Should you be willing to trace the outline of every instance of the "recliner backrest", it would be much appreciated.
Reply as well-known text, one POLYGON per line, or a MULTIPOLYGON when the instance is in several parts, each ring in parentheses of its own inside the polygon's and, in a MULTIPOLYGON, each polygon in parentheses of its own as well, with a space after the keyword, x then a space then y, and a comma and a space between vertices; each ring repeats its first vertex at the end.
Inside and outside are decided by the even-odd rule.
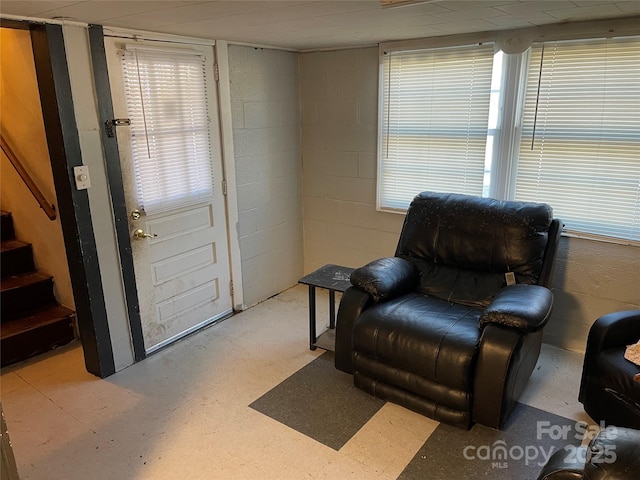
POLYGON ((413 261, 421 270, 423 278, 421 284, 422 292, 456 302, 477 305, 486 305, 495 293, 506 284, 505 272, 513 272, 517 283, 537 284, 542 271, 544 257, 553 216, 551 206, 540 203, 505 201, 459 194, 424 192, 416 196, 409 207, 395 255, 413 261))

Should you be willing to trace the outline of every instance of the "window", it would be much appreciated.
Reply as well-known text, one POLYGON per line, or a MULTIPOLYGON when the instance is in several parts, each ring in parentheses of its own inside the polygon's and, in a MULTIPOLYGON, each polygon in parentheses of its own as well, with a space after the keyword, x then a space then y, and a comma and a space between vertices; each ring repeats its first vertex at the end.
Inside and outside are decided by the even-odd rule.
POLYGON ((543 201, 552 205, 557 216, 563 219, 569 230, 640 241, 640 38, 631 38, 554 42, 534 46, 531 54, 517 172, 516 199, 543 201))
POLYGON ((382 103, 385 107, 381 119, 378 208, 404 211, 416 193, 424 190, 453 191, 482 195, 492 72, 493 45, 475 45, 462 47, 412 51, 387 52, 383 61, 384 86, 382 103))
POLYGON ((159 50, 150 47, 132 46, 121 52, 127 109, 131 124, 131 140, 139 205, 148 215, 196 203, 208 199, 213 195, 212 164, 207 106, 207 94, 204 56, 200 52, 159 50))
POLYGON ((404 210, 415 193, 423 190, 450 191, 503 198, 550 203, 571 232, 640 241, 640 37, 539 43, 522 54, 493 54, 493 47, 486 47, 481 55, 485 62, 488 58, 490 81, 486 81, 486 65, 480 78, 477 56, 465 56, 477 46, 423 50, 421 57, 415 52, 394 52, 396 56, 410 55, 414 60, 409 79, 418 78, 441 98, 449 98, 444 104, 422 101, 423 92, 408 81, 403 83, 405 68, 394 64, 394 55, 384 55, 382 61, 378 208, 384 210, 404 210), (474 99, 468 101, 469 112, 479 113, 472 123, 463 122, 463 115, 448 116, 450 98, 463 99, 461 84, 466 84, 466 92, 473 91, 474 99), (469 70, 455 71, 440 57, 445 51, 460 55, 469 70), (410 129, 417 117, 425 127, 410 129), (461 140, 465 127, 469 133, 466 142, 461 140), (479 145, 487 145, 481 159, 479 145), (443 132, 442 136, 431 135, 434 130, 443 132), (438 168, 448 174, 437 176, 438 168), (483 172, 477 170, 483 159, 483 172))

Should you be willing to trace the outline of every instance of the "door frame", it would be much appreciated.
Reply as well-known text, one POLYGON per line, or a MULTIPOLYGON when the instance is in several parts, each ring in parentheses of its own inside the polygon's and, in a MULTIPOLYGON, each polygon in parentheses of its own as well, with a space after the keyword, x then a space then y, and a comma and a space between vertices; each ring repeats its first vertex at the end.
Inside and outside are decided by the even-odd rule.
MULTIPOLYGON (((114 215, 117 240, 131 333, 135 362, 140 361, 146 357, 134 269, 127 210, 125 200, 120 159, 116 137, 108 137, 104 128, 101 128, 101 137, 114 215)), ((220 75, 216 82, 220 120, 220 141, 222 149, 221 155, 223 176, 227 183, 227 193, 225 197, 225 206, 229 252, 230 277, 234 287, 231 298, 234 311, 244 310, 242 286, 242 275, 238 229, 230 228, 238 223, 237 194, 235 176, 235 161, 233 153, 233 142, 230 111, 231 107, 228 79, 228 63, 221 67, 219 59, 219 49, 224 51, 224 58, 226 63, 227 43, 215 41, 214 52, 219 71, 226 73, 226 83, 220 75)), ((99 121, 101 126, 114 117, 104 40, 105 33, 102 25, 89 25, 88 29, 93 73, 98 107, 99 121)), ((125 38, 139 38, 176 43, 176 38, 161 35, 155 36, 134 34, 122 29, 116 34, 125 38)), ((211 42, 188 39, 182 43, 211 45, 211 42)))
POLYGON ((29 21, 3 19, 3 27, 30 31, 33 54, 45 131, 67 259, 74 298, 78 329, 87 371, 102 378, 116 373, 101 276, 88 196, 86 190, 76 190, 72 167, 82 165, 79 135, 75 115, 62 26, 57 24, 46 24, 29 21))
MULTIPOLYGON (((121 267, 125 298, 135 362, 146 358, 142 327, 138 301, 137 286, 135 279, 131 242, 119 154, 116 135, 109 137, 104 128, 100 128, 101 141, 103 146, 105 164, 113 210, 115 230, 121 267)), ((104 126, 106 121, 114 118, 113 107, 107 65, 102 26, 96 25, 90 25, 88 30, 94 81, 98 107, 99 125, 104 126)))
POLYGON ((231 273, 231 280, 234 286, 234 291, 232 295, 233 309, 237 312, 244 310, 246 306, 244 302, 243 289, 242 262, 239 232, 237 227, 239 223, 239 213, 237 195, 237 188, 235 158, 233 135, 233 127, 230 86, 228 46, 228 41, 217 40, 215 44, 215 61, 217 65, 218 79, 217 83, 220 133, 222 152, 222 158, 223 174, 227 184, 226 204, 228 241, 231 273))

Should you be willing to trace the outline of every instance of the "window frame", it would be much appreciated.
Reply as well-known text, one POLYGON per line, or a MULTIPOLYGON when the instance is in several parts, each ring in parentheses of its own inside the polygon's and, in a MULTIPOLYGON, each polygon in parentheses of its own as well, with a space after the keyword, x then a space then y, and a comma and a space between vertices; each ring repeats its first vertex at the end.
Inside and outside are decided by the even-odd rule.
MULTIPOLYGON (((434 60, 441 59, 451 71, 459 71, 460 67, 450 60, 451 54, 456 48, 464 49, 466 56, 475 62, 475 51, 494 52, 492 42, 481 42, 458 46, 444 46, 436 48, 431 55, 430 49, 402 49, 380 48, 379 82, 378 147, 377 176, 376 207, 379 211, 384 211, 404 213, 410 201, 405 202, 389 197, 385 199, 381 198, 384 179, 388 178, 385 172, 385 167, 389 164, 393 164, 393 160, 386 161, 383 157, 388 150, 388 143, 393 143, 397 148, 401 148, 398 138, 402 135, 389 135, 389 114, 385 100, 391 89, 383 88, 386 84, 387 70, 386 66, 392 62, 393 55, 399 53, 410 58, 414 53, 429 50, 426 55, 432 56, 434 60), (395 143, 388 139, 393 137, 395 143)), ((427 124, 418 124, 424 129, 435 129, 447 138, 467 136, 467 148, 471 142, 468 138, 476 138, 474 124, 471 118, 467 118, 467 122, 459 129, 445 131, 438 122, 434 125, 430 120, 427 124)), ((479 178, 474 181, 478 186, 478 193, 482 189, 484 161, 484 152, 486 148, 486 135, 483 134, 481 147, 483 157, 481 161, 474 161, 475 168, 467 165, 456 167, 464 172, 480 171, 479 178)), ((437 105, 439 100, 437 89, 423 92, 428 106, 437 105)), ((441 172, 441 177, 448 177, 449 173, 443 173, 447 166, 445 160, 434 166, 441 172)), ((456 115, 464 117, 474 116, 475 112, 456 108, 456 115)), ((442 148, 447 148, 440 142, 435 142, 429 147, 442 148)), ((411 87, 428 89, 427 85, 413 83, 411 87)), ((486 111, 488 116, 489 108, 489 92, 486 97, 486 111)), ((465 89, 466 91, 457 90, 464 95, 471 94, 471 90, 465 89)), ((399 178, 401 183, 410 181, 399 178)), ((489 57, 480 60, 487 63, 489 57)), ((481 128, 486 131, 484 123, 481 128)), ((473 110, 479 108, 474 105, 473 110)), ((491 72, 491 66, 487 69, 491 72)), ((397 188, 402 189, 402 185, 397 188)))
POLYGON ((567 222, 566 232, 584 237, 607 238, 624 243, 640 243, 640 204, 640 102, 640 76, 628 75, 628 65, 640 65, 628 60, 629 56, 640 58, 640 35, 558 41, 536 42, 532 46, 536 51, 531 63, 531 69, 539 62, 540 67, 529 73, 530 82, 523 83, 523 90, 537 91, 529 97, 529 109, 522 112, 521 123, 524 136, 516 158, 520 173, 513 184, 516 200, 523 188, 531 189, 534 182, 525 172, 525 166, 543 176, 553 178, 558 176, 567 162, 572 162, 577 168, 563 184, 568 188, 545 189, 546 181, 539 182, 544 188, 535 190, 536 196, 546 191, 552 196, 547 202, 558 205, 559 216, 567 222), (636 115, 624 117, 626 134, 617 131, 612 111, 625 110, 635 97, 636 115), (583 180, 588 188, 593 190, 602 189, 603 193, 585 196, 571 183, 570 178, 583 180), (552 147, 566 150, 566 161, 557 160, 558 154, 542 154, 552 147), (559 97, 555 92, 572 87, 566 96, 562 96, 556 104, 545 100, 544 96, 559 97), (590 78, 588 95, 576 87, 584 77, 590 78), (603 172, 618 172, 609 176, 613 182, 608 188, 600 179, 603 172), (581 122, 586 115, 589 120, 583 130, 575 129, 575 122, 581 122), (559 198, 580 197, 583 201, 570 200, 563 204, 559 198), (575 61, 587 52, 591 57, 585 62, 575 61), (619 94, 621 85, 633 85, 631 90, 623 89, 624 95, 619 94), (616 203, 628 206, 632 211, 613 207, 616 203), (551 117, 548 136, 546 132, 546 117, 551 117), (599 153, 617 151, 617 157, 599 153), (596 204, 605 203, 606 210, 599 209, 596 204), (581 213, 572 216, 562 210, 581 213), (613 98, 610 102, 604 103, 604 98, 613 98), (628 122, 638 127, 629 129, 628 122), (576 134, 585 140, 576 141, 576 134), (560 57, 556 62, 553 51, 560 57), (578 154, 583 148, 587 155, 578 154), (527 124, 526 112, 531 118, 527 124), (609 57, 609 50, 615 53, 609 57), (595 173, 586 174, 589 169, 595 173), (564 123, 558 123, 560 117, 564 123))
MULTIPOLYGON (((500 105, 501 125, 497 132, 495 140, 499 146, 494 153, 492 160, 491 171, 493 178, 483 196, 504 199, 514 199, 518 164, 516 155, 519 151, 523 109, 529 65, 530 44, 550 41, 573 40, 608 37, 640 36, 640 28, 627 19, 620 19, 616 21, 580 22, 563 29, 559 26, 549 26, 534 33, 529 28, 503 34, 486 32, 476 36, 467 35, 380 44, 380 59, 384 51, 421 48, 426 49, 467 44, 474 40, 489 41, 495 39, 497 48, 519 44, 519 55, 503 55, 508 60, 503 67, 502 75, 507 78, 506 88, 509 92, 501 91, 500 105)), ((640 241, 631 238, 617 237, 568 229, 564 232, 567 236, 571 236, 621 244, 640 245, 640 241)), ((384 66, 381 59, 379 65, 379 106, 378 143, 380 149, 381 119, 385 109, 383 102, 384 78, 384 66)), ((378 174, 378 185, 376 193, 376 209, 380 211, 405 214, 406 209, 397 209, 381 208, 379 200, 382 178, 378 174)), ((381 154, 379 149, 377 163, 380 170, 381 154)))

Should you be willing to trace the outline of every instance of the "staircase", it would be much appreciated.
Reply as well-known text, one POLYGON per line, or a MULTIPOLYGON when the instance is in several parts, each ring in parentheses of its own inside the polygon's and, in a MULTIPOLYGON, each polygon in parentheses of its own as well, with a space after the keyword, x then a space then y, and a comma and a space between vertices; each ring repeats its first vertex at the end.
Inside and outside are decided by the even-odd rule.
POLYGON ((0 268, 1 272, 0 291, 0 354, 2 367, 29 358, 67 343, 75 338, 74 327, 75 312, 58 304, 53 293, 53 277, 36 271, 33 258, 32 245, 16 240, 11 213, 1 212, 1 232, 0 268))

